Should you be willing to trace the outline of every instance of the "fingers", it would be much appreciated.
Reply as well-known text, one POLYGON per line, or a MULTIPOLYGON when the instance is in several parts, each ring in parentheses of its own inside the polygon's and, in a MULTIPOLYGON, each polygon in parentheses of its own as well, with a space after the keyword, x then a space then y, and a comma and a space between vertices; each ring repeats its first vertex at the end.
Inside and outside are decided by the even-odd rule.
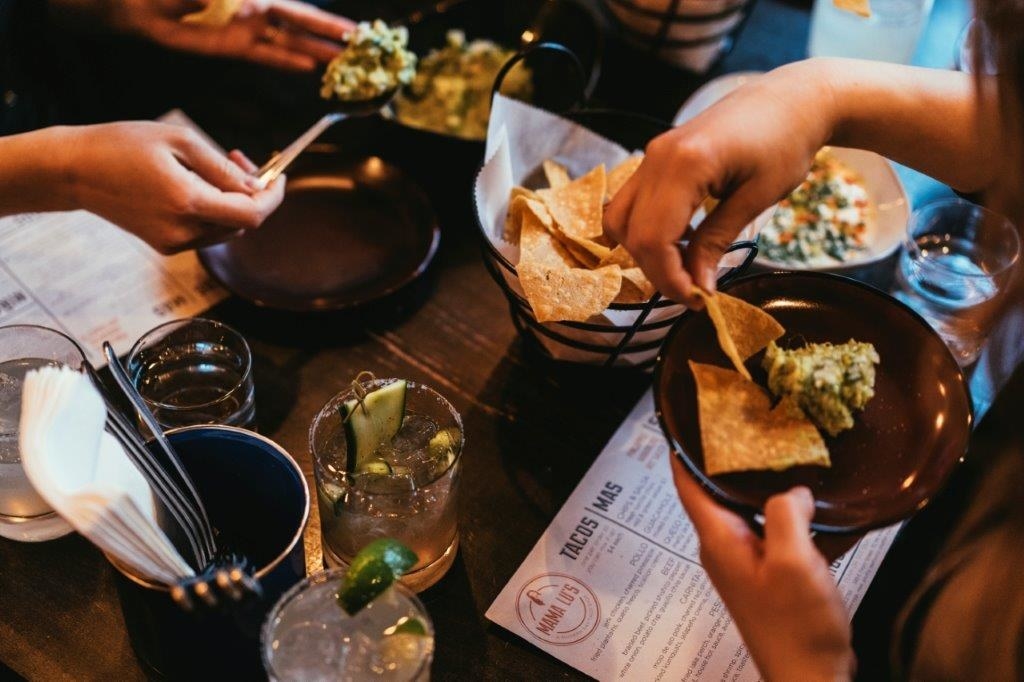
POLYGON ((258 170, 258 166, 247 157, 242 151, 235 149, 228 153, 228 158, 237 165, 244 171, 249 174, 253 174, 258 170))
POLYGON ((255 179, 243 169, 213 147, 199 135, 190 131, 185 131, 175 143, 175 155, 182 164, 215 187, 226 192, 251 193, 256 187, 255 179))
POLYGON ((784 560, 805 558, 815 556, 817 552, 810 534, 810 524, 814 514, 814 501, 810 490, 805 487, 796 487, 786 493, 772 496, 765 505, 765 549, 767 558, 784 560))
POLYGON ((739 566, 747 567, 752 566, 756 556, 753 549, 759 540, 742 518, 717 503, 701 486, 685 468, 685 466, 676 455, 670 453, 669 457, 672 468, 674 482, 681 501, 689 519, 693 523, 701 542, 703 556, 714 559, 724 552, 732 554, 739 566))
POLYGON ((318 63, 317 59, 307 54, 297 53, 273 43, 259 42, 252 45, 248 50, 245 57, 254 62, 285 71, 308 72, 317 68, 318 63))
POLYGON ((276 40, 276 44, 292 52, 308 56, 320 62, 328 62, 335 57, 342 48, 339 44, 318 38, 300 34, 292 30, 285 28, 276 40))
POLYGON ((282 201, 284 194, 284 177, 280 176, 264 190, 248 195, 230 192, 223 192, 214 187, 198 181, 193 189, 192 210, 194 217, 203 222, 235 230, 256 229, 282 201))
POLYGON ((271 0, 269 7, 269 14, 276 19, 287 22, 314 34, 333 40, 343 40, 345 35, 355 27, 355 23, 349 19, 329 13, 305 3, 292 0, 271 0))
POLYGON ((652 182, 647 178, 658 171, 642 166, 618 193, 605 212, 604 223, 606 232, 627 249, 662 294, 674 300, 699 306, 699 299, 695 301, 692 292, 692 279, 685 269, 682 254, 677 243, 688 227, 692 212, 685 185, 680 184, 680 192, 666 192, 658 189, 659 183, 652 182))
POLYGON ((748 182, 742 185, 714 209, 695 231, 685 252, 684 261, 686 269, 697 284, 706 290, 713 291, 715 287, 719 266, 726 250, 744 228, 769 206, 775 202, 776 198, 764 197, 756 184, 748 182))

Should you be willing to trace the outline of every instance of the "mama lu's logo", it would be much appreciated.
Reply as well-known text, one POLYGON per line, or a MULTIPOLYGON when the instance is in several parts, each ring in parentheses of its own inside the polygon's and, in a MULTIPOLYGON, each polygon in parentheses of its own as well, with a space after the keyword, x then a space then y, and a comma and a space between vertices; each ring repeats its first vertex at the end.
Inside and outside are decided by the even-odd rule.
POLYGON ((517 598, 517 612, 520 622, 533 636, 547 643, 558 645, 570 645, 584 640, 594 632, 600 619, 600 608, 595 593, 582 582, 571 576, 559 573, 548 573, 533 578, 522 587, 517 598))

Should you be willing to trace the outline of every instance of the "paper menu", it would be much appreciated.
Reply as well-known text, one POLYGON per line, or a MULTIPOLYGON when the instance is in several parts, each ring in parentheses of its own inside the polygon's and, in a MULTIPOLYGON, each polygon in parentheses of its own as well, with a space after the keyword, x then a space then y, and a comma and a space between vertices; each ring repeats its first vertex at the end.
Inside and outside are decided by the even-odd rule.
MULTIPOLYGON (((655 417, 652 393, 648 391, 610 441, 486 614, 488 618, 579 670, 599 680, 637 679, 652 680, 712 679, 719 680, 756 680, 760 678, 730 617, 700 566, 698 541, 676 495, 668 462, 669 451, 655 417)), ((830 567, 850 613, 854 613, 898 531, 896 526, 871 533, 830 567)))
POLYGON ((84 211, 26 214, 0 219, 0 325, 37 324, 57 329, 77 340, 96 367, 106 364, 101 351, 102 341, 109 340, 120 355, 126 352, 140 335, 163 322, 199 314, 228 295, 205 272, 193 251, 169 257, 161 256, 137 238, 97 216, 84 211))

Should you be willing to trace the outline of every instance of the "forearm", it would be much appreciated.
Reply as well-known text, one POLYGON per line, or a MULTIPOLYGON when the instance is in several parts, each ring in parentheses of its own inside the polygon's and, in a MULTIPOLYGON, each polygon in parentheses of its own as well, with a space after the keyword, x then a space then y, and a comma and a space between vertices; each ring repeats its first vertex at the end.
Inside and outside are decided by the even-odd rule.
POLYGON ((72 134, 71 129, 64 127, 53 127, 27 133, 0 138, 0 216, 19 213, 78 209, 73 200, 66 160, 72 134))
POLYGON ((963 73, 857 60, 820 59, 807 62, 808 67, 821 78, 830 103, 832 120, 831 144, 868 149, 932 176, 962 191, 977 191, 989 188, 997 181, 997 164, 992 160, 999 158, 1004 144, 998 112, 995 88, 979 88, 972 76, 963 73))

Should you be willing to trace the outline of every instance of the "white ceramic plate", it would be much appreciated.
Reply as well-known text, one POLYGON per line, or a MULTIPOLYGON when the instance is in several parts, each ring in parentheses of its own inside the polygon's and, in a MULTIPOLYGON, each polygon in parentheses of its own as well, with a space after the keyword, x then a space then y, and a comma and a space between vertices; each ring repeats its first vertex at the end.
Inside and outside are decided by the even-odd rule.
MULTIPOLYGON (((864 239, 867 248, 848 261, 819 265, 781 262, 758 256, 757 263, 771 269, 831 272, 840 273, 872 264, 887 258, 900 246, 904 237, 910 210, 907 194, 890 162, 877 154, 862 150, 834 147, 830 149, 834 157, 861 175, 870 196, 877 208, 876 223, 869 227, 864 239)), ((760 72, 739 72, 725 75, 710 81, 695 92, 684 104, 674 119, 675 126, 685 123, 735 89, 757 77, 760 72)))

